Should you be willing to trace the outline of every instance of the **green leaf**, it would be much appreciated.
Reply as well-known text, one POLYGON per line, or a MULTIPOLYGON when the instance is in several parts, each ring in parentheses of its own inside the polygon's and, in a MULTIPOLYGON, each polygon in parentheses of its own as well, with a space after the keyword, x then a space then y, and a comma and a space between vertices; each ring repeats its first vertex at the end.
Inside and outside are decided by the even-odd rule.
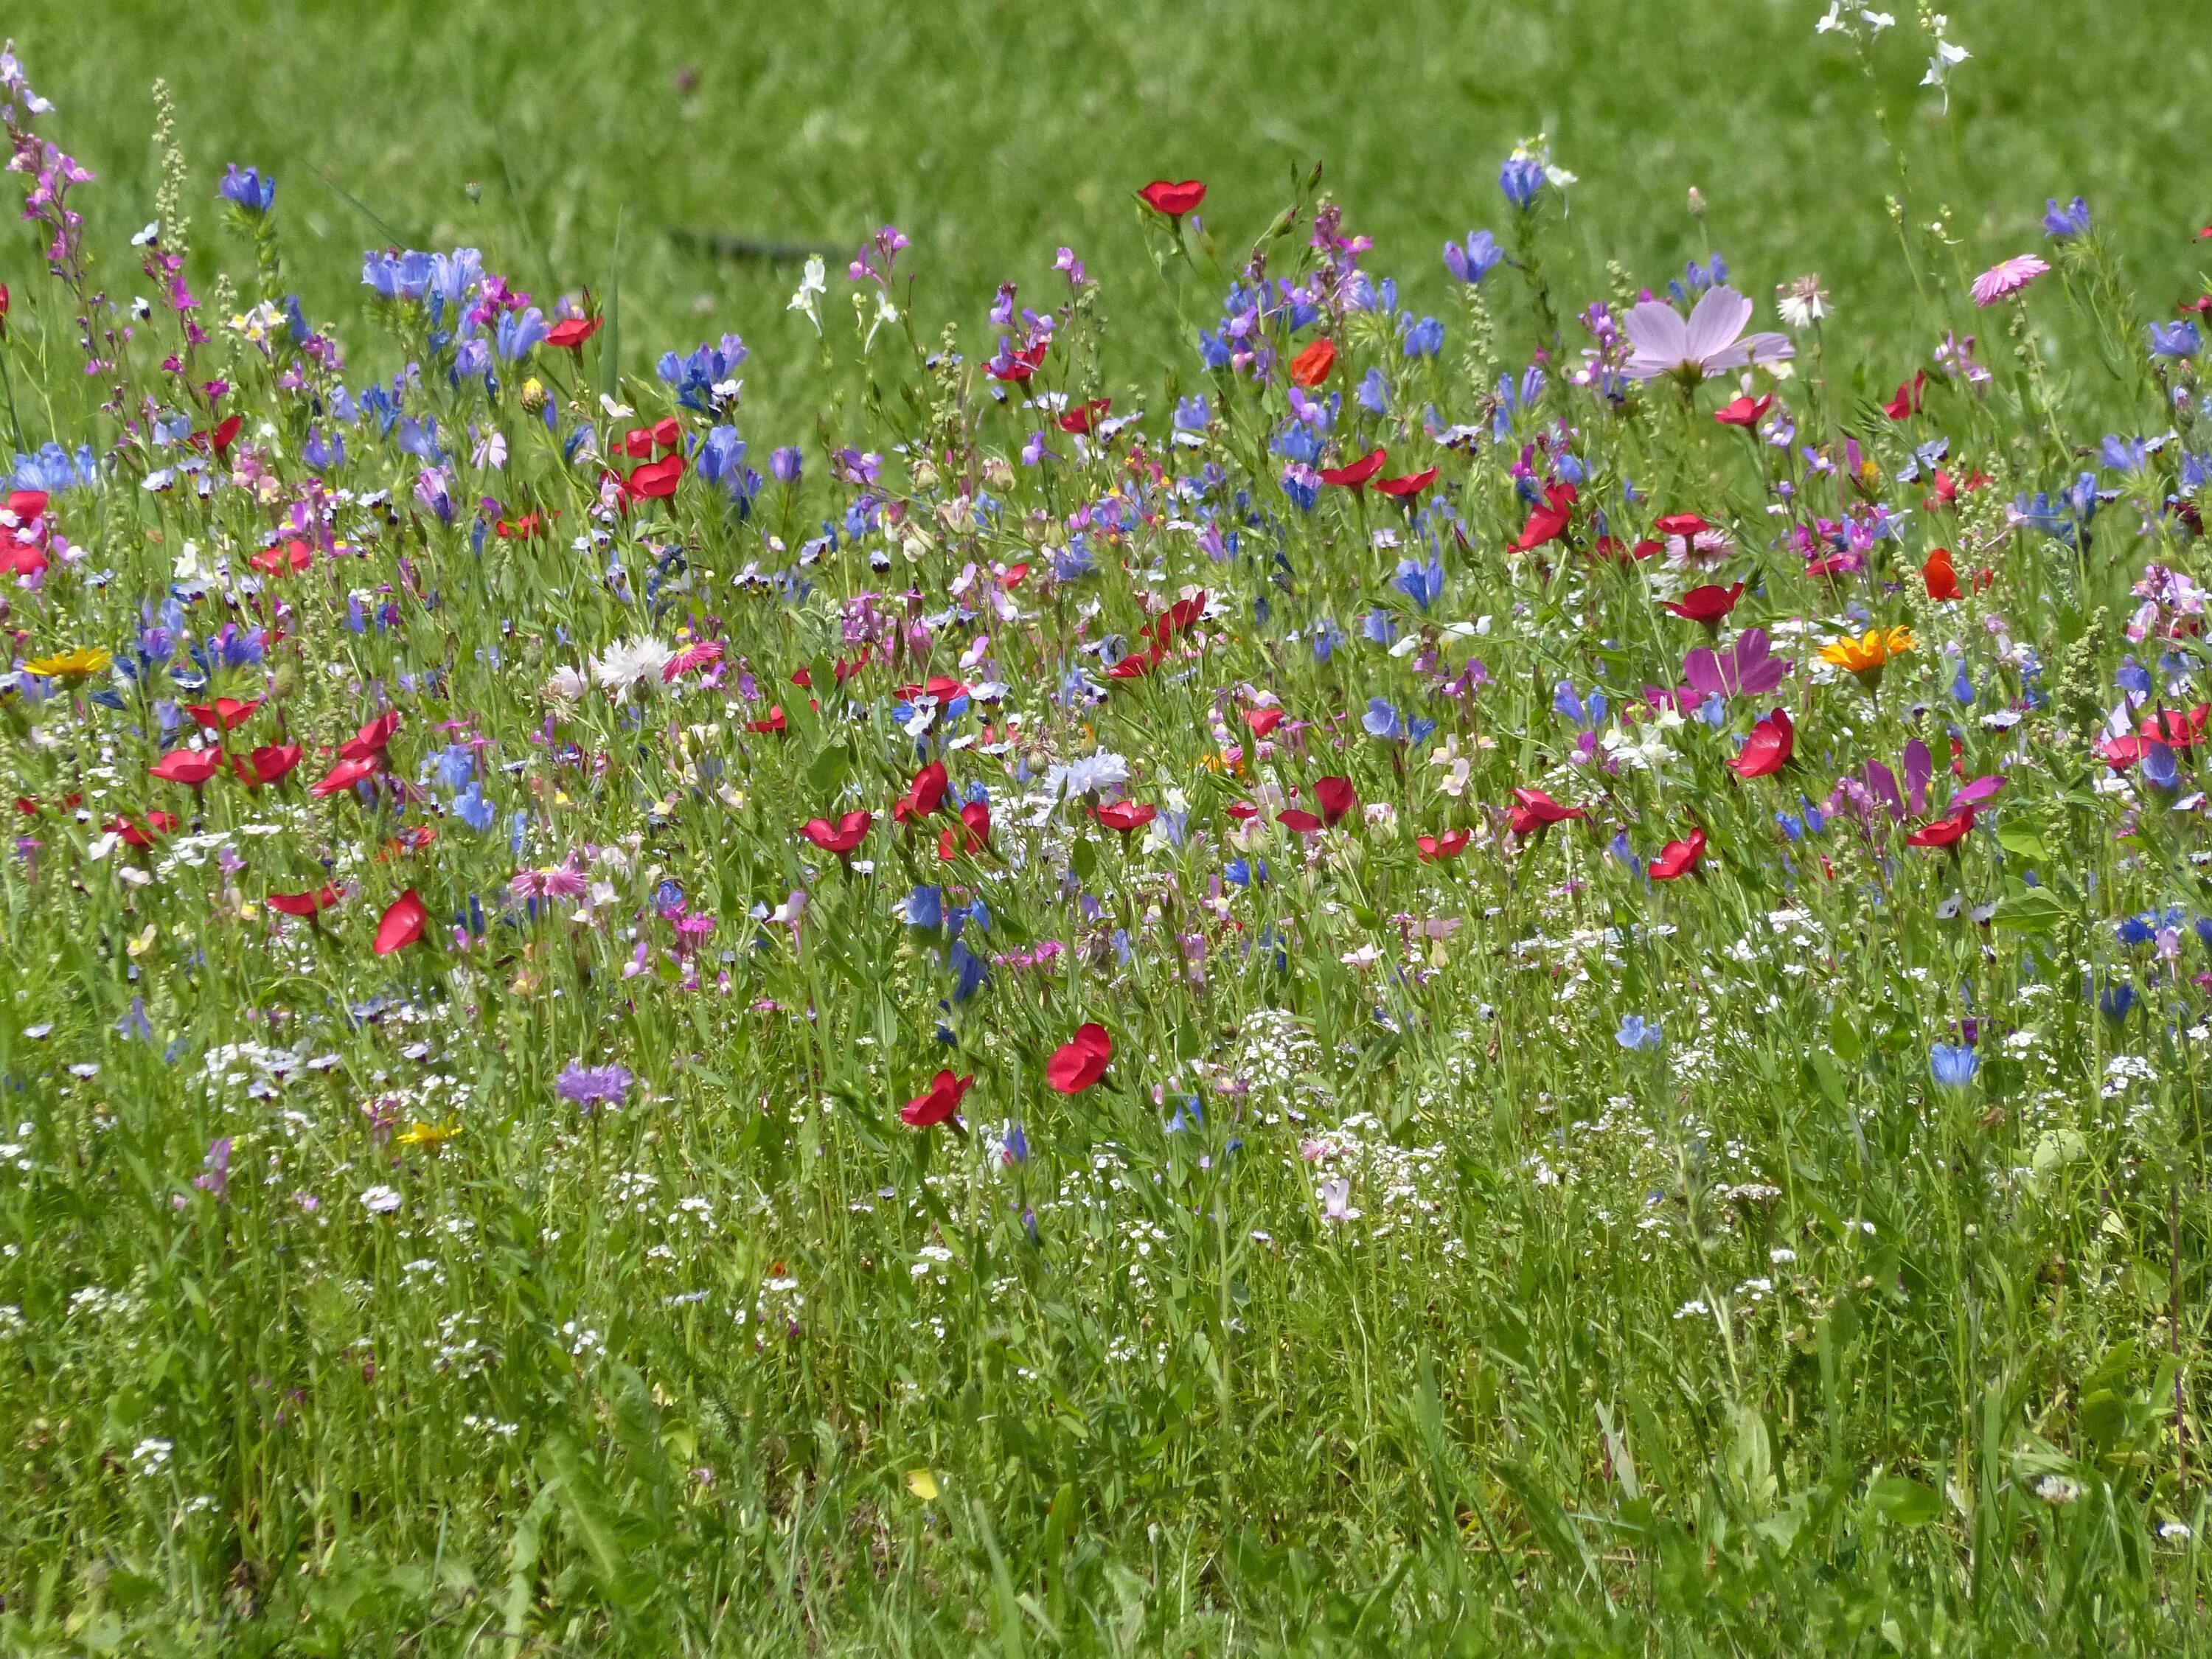
POLYGON ((1088 882, 1097 868, 1097 854, 1095 844, 1086 838, 1073 842, 1070 850, 1070 864, 1079 881, 1088 882))
POLYGON ((1868 1498, 1873 1506, 1901 1527, 1916 1528, 1930 1524, 1940 1512, 1940 1497, 1932 1486, 1904 1475, 1887 1475, 1875 1480, 1869 1487, 1868 1498))
POLYGON ((2044 889, 2033 889, 2007 896, 1997 904, 1993 919, 1997 927, 2020 932, 2048 932, 2057 927, 2068 914, 2065 905, 2054 895, 2044 889))
POLYGON ((2007 852, 2024 859, 2046 861, 2050 856, 2048 848, 2034 830, 2026 825, 2008 824, 1996 830, 1996 837, 2001 847, 2007 852))

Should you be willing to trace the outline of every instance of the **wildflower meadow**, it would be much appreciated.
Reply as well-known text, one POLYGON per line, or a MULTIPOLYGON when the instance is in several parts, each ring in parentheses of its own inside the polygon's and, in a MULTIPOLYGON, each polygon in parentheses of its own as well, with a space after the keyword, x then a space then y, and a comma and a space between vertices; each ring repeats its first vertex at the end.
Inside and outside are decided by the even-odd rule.
MULTIPOLYGON (((534 293, 477 246, 359 238, 327 310, 294 281, 310 178, 186 155, 157 88, 152 214, 126 240, 28 51, 0 55, 0 104, 23 222, 0 262, 0 439, 14 459, 0 529, 1 901, 0 1645, 22 1654, 2118 1654, 2203 1647, 2211 1202, 2196 1064, 2212 1037, 2212 660, 2201 500, 2212 477, 2211 282, 2172 295, 2132 278, 2099 199, 1945 204, 1917 192, 1914 148, 1978 64, 1965 21, 1838 3, 1790 25, 1851 75, 1910 61, 1917 114, 1880 128, 1890 210, 1873 226, 1807 224, 1786 267, 1732 264, 1698 191, 1663 209, 1697 257, 1589 258, 1586 159, 1539 135, 1462 170, 1449 243, 1380 246, 1326 168, 1302 166, 1262 200, 1147 169, 1092 210, 1133 256, 1109 267, 1074 240, 996 289, 946 285, 894 222, 841 252, 777 251, 771 308, 646 343, 623 317, 620 243, 534 293), (1889 248, 1906 295, 1873 333, 1819 269, 1823 233, 1889 248), (1983 257, 1963 227, 1988 210, 2022 228, 1983 257)), ((2179 216, 2157 229, 2178 269, 2212 231, 2179 216)))

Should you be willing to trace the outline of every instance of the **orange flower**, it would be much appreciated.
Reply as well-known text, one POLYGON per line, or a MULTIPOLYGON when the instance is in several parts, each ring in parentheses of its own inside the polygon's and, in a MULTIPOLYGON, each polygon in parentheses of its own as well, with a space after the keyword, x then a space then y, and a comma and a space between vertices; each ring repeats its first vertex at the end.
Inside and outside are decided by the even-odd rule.
POLYGON ((1900 626, 1887 629, 1871 629, 1857 640, 1846 635, 1820 649, 1820 659, 1850 672, 1870 693, 1878 686, 1888 659, 1916 648, 1917 641, 1909 629, 1900 626))
POLYGON ((1332 370, 1336 356, 1336 349, 1332 340, 1323 338, 1316 341, 1301 351, 1291 361, 1291 377, 1297 385, 1309 389, 1316 387, 1325 381, 1332 370))

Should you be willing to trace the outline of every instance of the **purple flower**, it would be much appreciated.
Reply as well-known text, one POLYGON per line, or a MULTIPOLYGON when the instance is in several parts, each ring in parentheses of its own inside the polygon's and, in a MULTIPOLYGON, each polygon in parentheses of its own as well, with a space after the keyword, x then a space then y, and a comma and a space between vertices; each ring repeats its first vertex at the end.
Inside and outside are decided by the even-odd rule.
POLYGON ((632 1073, 618 1064, 588 1068, 572 1060, 556 1078, 556 1088, 557 1096, 587 1110, 600 1105, 621 1106, 634 1079, 632 1073))
POLYGON ((212 1140, 204 1156, 203 1171, 191 1183, 196 1188, 209 1193, 220 1203, 226 1198, 234 1140, 227 1136, 212 1140))
POLYGON ((1525 212, 1532 208, 1546 180, 1544 164, 1531 155, 1516 155, 1507 160, 1502 166, 1499 176, 1500 188, 1516 208, 1525 212))
POLYGON ((276 185, 273 177, 264 178, 254 166, 241 169, 234 163, 230 163, 218 186, 218 193, 222 199, 233 204, 248 214, 258 216, 266 214, 272 208, 276 185))
POLYGON ((1633 350, 1623 373, 1631 380, 1647 380, 1672 374, 1694 382, 1748 364, 1794 357, 1794 345, 1783 334, 1763 332, 1740 338, 1753 313, 1753 301, 1729 287, 1713 287, 1701 297, 1686 321, 1670 305, 1647 300, 1632 308, 1625 326, 1633 350))
POLYGON ((2090 210, 2084 198, 2077 195, 2066 208, 2062 209, 2054 198, 2047 200, 2047 210, 2043 222, 2047 235, 2053 240, 2066 240, 2088 234, 2092 227, 2090 210))
POLYGON ((1504 254, 1487 229, 1468 232, 1463 245, 1448 242, 1443 248, 1442 258, 1453 276, 1463 283, 1478 284, 1504 260, 1504 254))
POLYGON ((788 485, 795 485, 799 482, 803 469, 803 451, 794 445, 773 448, 769 458, 771 476, 780 483, 788 485))

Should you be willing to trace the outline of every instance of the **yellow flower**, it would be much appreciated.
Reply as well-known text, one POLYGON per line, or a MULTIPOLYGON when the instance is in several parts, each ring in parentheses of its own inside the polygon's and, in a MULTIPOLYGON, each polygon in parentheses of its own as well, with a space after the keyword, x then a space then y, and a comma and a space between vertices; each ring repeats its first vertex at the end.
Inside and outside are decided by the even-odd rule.
POLYGON ((1909 629, 1900 626, 1889 629, 1871 629, 1857 640, 1847 635, 1821 648, 1820 658, 1853 674, 1870 691, 1878 685, 1888 659, 1916 648, 1917 641, 1909 629))
POLYGON ((398 1144, 409 1146, 426 1146, 435 1150, 463 1132, 457 1123, 434 1125, 416 1120, 405 1130, 394 1136, 398 1144))
POLYGON ((934 1502, 939 1497, 940 1491, 939 1482, 931 1470, 924 1468, 907 1471, 904 1483, 911 1493, 924 1503, 934 1502))
POLYGON ((27 661, 25 665, 27 672, 43 678, 81 680, 106 670, 112 662, 112 653, 102 648, 78 647, 52 655, 27 661))

